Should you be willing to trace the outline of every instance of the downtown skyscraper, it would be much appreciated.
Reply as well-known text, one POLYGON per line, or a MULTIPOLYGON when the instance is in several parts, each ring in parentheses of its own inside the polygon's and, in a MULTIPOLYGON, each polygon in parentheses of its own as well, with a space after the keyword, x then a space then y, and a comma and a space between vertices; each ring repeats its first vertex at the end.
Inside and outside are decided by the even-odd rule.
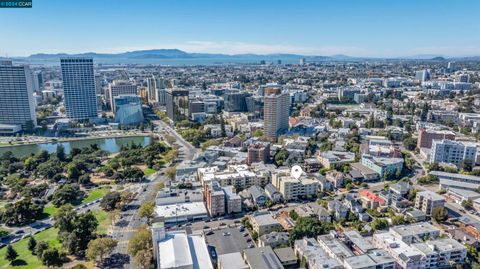
POLYGON ((33 79, 32 74, 28 66, 19 66, 13 65, 11 61, 0 61, 0 124, 17 125, 21 125, 23 130, 29 126, 32 127, 36 126, 35 103, 33 95, 33 79))
POLYGON ((84 58, 71 57, 67 58, 61 58, 61 67, 63 82, 64 93, 66 114, 69 119, 78 120, 85 120, 97 118, 97 105, 95 81, 93 66, 93 59, 89 58, 84 58))

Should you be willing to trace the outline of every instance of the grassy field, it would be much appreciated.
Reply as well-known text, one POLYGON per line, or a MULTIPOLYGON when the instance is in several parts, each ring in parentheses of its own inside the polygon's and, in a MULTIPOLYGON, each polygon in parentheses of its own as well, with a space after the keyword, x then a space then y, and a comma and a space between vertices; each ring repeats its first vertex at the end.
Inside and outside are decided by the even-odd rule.
POLYGON ((58 212, 59 208, 55 207, 53 204, 49 203, 50 204, 45 205, 43 212, 47 215, 52 216, 57 212, 58 212))
MULTIPOLYGON (((28 249, 28 238, 18 241, 12 245, 17 252, 19 256, 15 266, 11 266, 7 260, 5 259, 6 247, 0 249, 0 269, 7 268, 29 269, 40 268, 44 268, 40 261, 38 260, 36 256, 32 255, 28 249)), ((34 235, 34 238, 38 241, 36 242, 43 241, 48 242, 50 246, 61 250, 61 245, 57 238, 57 234, 58 230, 55 228, 51 228, 34 235)), ((110 221, 108 217, 108 213, 100 209, 92 211, 100 224, 97 229, 97 233, 102 234, 106 234, 108 228, 110 224, 110 221)), ((85 263, 85 265, 93 265, 90 263, 85 263)))
POLYGON ((99 224, 99 225, 97 228, 97 233, 100 234, 106 234, 109 226, 111 223, 111 222, 108 216, 108 213, 103 210, 99 209, 97 210, 92 211, 96 218, 99 224))
MULTIPOLYGON (((41 263, 36 256, 32 255, 28 248, 28 239, 24 239, 12 244, 12 245, 19 255, 15 266, 11 266, 7 260, 5 259, 6 247, 2 248, 0 251, 0 268, 7 268, 30 269, 39 268, 43 267, 41 263)), ((36 242, 43 241, 48 242, 50 246, 55 248, 60 249, 61 245, 57 239, 57 229, 51 228, 34 235, 34 238, 38 241, 36 242)))
POLYGON ((151 168, 145 168, 143 172, 144 172, 145 176, 149 176, 155 173, 157 171, 151 168))
MULTIPOLYGON (((109 191, 109 187, 101 187, 103 188, 98 188, 91 191, 84 199, 80 201, 80 204, 85 204, 89 202, 93 201, 102 197, 109 191)), ((55 207, 53 204, 49 203, 44 208, 44 213, 49 216, 53 216, 54 214, 58 212, 59 208, 55 207)), ((1 204, 0 202, 0 206, 1 208, 1 204)))
POLYGON ((104 196, 109 192, 110 188, 108 187, 101 187, 103 188, 99 188, 95 189, 88 193, 87 197, 82 200, 81 203, 81 204, 85 204, 87 203, 103 197, 104 196))

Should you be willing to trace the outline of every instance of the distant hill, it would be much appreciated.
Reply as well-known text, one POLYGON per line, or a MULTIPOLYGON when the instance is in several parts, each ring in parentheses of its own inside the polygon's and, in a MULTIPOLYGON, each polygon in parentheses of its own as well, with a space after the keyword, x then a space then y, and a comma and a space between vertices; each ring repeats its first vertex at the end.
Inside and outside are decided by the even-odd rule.
POLYGON ((278 60, 282 60, 291 63, 297 63, 301 58, 305 58, 309 62, 342 61, 387 60, 411 60, 434 61, 457 60, 472 60, 476 61, 480 60, 480 56, 460 57, 453 58, 440 55, 428 54, 418 55, 405 57, 385 58, 361 57, 354 57, 341 54, 328 56, 314 55, 286 54, 282 53, 268 54, 239 54, 193 53, 186 52, 178 49, 153 49, 149 50, 144 50, 130 51, 119 53, 103 53, 89 52, 77 54, 68 54, 64 53, 50 54, 41 53, 37 54, 33 54, 27 57, 13 57, 19 61, 57 62, 62 57, 74 56, 75 57, 89 57, 93 58, 98 62, 126 62, 135 63, 135 60, 152 60, 159 59, 159 61, 163 59, 178 59, 183 60, 194 59, 207 59, 217 62, 233 62, 237 61, 242 62, 258 62, 263 60, 272 62, 278 60))
POLYGON ((284 54, 280 53, 274 54, 225 54, 203 53, 190 53, 177 49, 154 49, 150 50, 131 51, 120 53, 99 53, 91 52, 76 54, 68 54, 64 53, 50 54, 41 53, 37 54, 33 54, 23 59, 28 59, 57 60, 62 57, 90 57, 100 59, 110 58, 133 59, 192 59, 196 58, 227 59, 257 59, 261 60, 290 59, 298 59, 305 58, 311 61, 342 60, 347 60, 360 59, 344 55, 324 56, 310 56, 295 54, 284 54))

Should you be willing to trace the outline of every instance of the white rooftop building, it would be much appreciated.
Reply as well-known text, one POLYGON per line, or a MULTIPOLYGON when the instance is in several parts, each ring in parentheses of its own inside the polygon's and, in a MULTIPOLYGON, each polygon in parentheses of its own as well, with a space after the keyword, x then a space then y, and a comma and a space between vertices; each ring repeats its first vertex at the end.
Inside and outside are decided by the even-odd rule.
POLYGON ((206 243, 202 235, 187 234, 185 231, 169 232, 165 232, 164 225, 164 223, 155 223, 152 227, 152 236, 155 258, 157 262, 157 268, 162 269, 212 269, 214 268, 212 264, 206 243))

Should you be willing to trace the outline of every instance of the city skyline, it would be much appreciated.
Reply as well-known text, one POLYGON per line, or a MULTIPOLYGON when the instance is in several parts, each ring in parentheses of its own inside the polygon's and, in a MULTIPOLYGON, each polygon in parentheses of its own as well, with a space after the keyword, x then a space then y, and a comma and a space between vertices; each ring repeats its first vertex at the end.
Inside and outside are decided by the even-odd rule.
POLYGON ((480 25, 475 19, 475 12, 480 5, 477 1, 403 1, 399 2, 383 1, 359 1, 347 0, 328 2, 263 1, 259 3, 252 1, 145 1, 140 5, 127 1, 85 1, 73 3, 52 0, 34 1, 32 9, 0 9, 0 23, 10 25, 0 30, 0 35, 8 37, 0 48, 0 55, 12 57, 41 53, 82 53, 86 52, 113 53, 136 50, 177 48, 188 52, 236 54, 250 53, 261 54, 287 53, 307 55, 332 55, 341 54, 360 57, 407 57, 426 54, 455 57, 480 55, 480 37, 473 34, 480 30, 480 25))

